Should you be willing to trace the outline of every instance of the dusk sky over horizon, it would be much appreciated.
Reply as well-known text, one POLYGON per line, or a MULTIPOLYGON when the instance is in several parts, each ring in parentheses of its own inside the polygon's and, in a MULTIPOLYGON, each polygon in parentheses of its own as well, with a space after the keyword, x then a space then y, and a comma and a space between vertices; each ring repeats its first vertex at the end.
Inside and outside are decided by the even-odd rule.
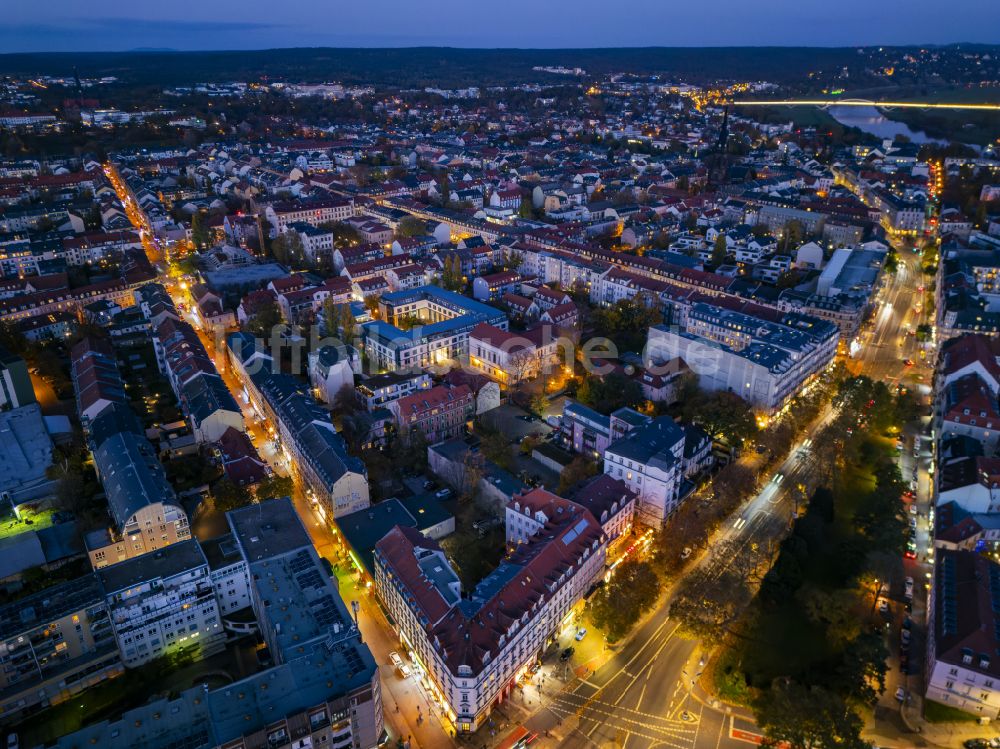
POLYGON ((547 48, 665 46, 837 46, 972 43, 1000 43, 1000 3, 993 0, 951 0, 943 13, 941 3, 928 0, 842 0, 837 3, 803 2, 799 0, 711 0, 695 3, 637 0, 616 4, 600 0, 579 0, 570 6, 535 0, 509 0, 501 4, 446 0, 417 3, 412 0, 321 1, 221 0, 208 4, 191 0, 175 0, 167 5, 128 3, 126 16, 121 0, 46 0, 42 2, 13 1, 5 4, 0 29, 0 52, 89 51, 121 51, 142 48, 195 50, 322 46, 341 47, 392 47, 423 46, 547 48))

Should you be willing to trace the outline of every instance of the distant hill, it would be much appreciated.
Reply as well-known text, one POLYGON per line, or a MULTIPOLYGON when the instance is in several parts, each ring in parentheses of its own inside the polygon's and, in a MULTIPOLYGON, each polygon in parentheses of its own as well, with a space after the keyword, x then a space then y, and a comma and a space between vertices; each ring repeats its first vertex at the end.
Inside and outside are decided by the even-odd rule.
MULTIPOLYGON (((514 49, 465 49, 436 48, 341 49, 315 48, 212 52, 179 52, 148 50, 119 53, 28 53, 0 55, 0 75, 71 74, 75 66, 82 77, 114 75, 131 84, 178 85, 198 81, 255 80, 261 77, 313 82, 335 80, 350 84, 394 84, 404 87, 424 86, 499 85, 544 79, 547 75, 531 71, 534 65, 562 65, 580 67, 597 76, 611 72, 656 73, 696 82, 722 79, 745 80, 767 79, 778 82, 798 78, 809 70, 832 69, 858 62, 855 48, 760 47, 756 48, 638 48, 536 50, 514 49)), ((568 80, 565 76, 551 75, 551 81, 568 80)))

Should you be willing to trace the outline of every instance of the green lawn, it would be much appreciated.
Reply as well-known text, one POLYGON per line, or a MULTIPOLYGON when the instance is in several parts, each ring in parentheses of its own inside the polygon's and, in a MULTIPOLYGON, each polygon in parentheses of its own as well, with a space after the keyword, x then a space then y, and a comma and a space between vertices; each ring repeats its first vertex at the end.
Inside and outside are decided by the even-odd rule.
POLYGON ((54 524, 52 518, 55 510, 47 509, 36 511, 29 508, 23 508, 20 512, 21 518, 20 520, 12 516, 0 522, 0 540, 31 530, 41 530, 54 524))
POLYGON ((928 722, 935 723, 970 722, 977 722, 977 716, 971 714, 960 710, 951 706, 930 700, 924 700, 924 717, 928 722))

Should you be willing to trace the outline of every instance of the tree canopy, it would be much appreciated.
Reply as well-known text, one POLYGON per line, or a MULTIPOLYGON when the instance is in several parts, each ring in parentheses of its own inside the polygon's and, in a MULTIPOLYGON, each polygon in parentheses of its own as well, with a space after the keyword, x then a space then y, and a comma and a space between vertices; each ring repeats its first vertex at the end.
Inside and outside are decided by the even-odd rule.
POLYGON ((657 601, 661 587, 661 581, 650 564, 633 559, 629 559, 619 565, 610 581, 594 597, 591 603, 593 622, 605 631, 610 642, 616 641, 626 634, 634 623, 657 601))

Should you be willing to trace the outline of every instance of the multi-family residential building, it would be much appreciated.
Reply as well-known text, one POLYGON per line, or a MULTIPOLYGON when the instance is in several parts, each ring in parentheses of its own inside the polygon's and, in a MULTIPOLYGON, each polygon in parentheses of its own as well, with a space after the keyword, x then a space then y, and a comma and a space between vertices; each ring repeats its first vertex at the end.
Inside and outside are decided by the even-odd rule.
POLYGON ((155 449, 143 433, 135 414, 131 411, 113 350, 106 340, 85 338, 71 350, 71 371, 79 414, 87 434, 97 474, 104 487, 111 522, 107 530, 90 532, 85 538, 90 560, 95 569, 143 554, 191 537, 187 516, 168 481, 155 449))
POLYGON ((973 551, 938 549, 928 606, 929 614, 925 676, 926 682, 926 698, 989 720, 1000 719, 1000 565, 985 556, 973 551))
POLYGON ((106 530, 88 533, 85 540, 92 565, 99 568, 144 554, 190 538, 190 530, 187 516, 168 481, 155 449, 143 433, 134 414, 126 404, 114 403, 107 407, 90 423, 89 442, 97 475, 101 481, 106 495, 111 523, 106 530))
POLYGON ((963 511, 969 513, 1000 513, 1000 458, 984 457, 981 453, 977 455, 967 455, 944 462, 935 473, 936 505, 941 506, 952 502, 963 511))
POLYGON ((563 366, 572 366, 574 353, 569 341, 561 338, 552 325, 540 325, 525 331, 514 333, 487 323, 480 323, 469 333, 468 346, 468 362, 470 367, 503 385, 509 387, 544 374, 551 374, 563 366))
POLYGON ((248 507, 227 514, 232 534, 247 565, 250 577, 250 597, 262 638, 266 642, 278 668, 290 667, 298 676, 288 687, 311 683, 313 704, 326 707, 322 714, 314 708, 304 732, 306 721, 286 719, 286 742, 292 740, 291 732, 322 733, 323 739, 316 744, 337 749, 372 749, 383 737, 383 717, 378 668, 354 621, 289 498, 266 502, 261 509, 248 507), (318 681, 304 671, 320 671, 324 677, 318 681))
POLYGON ((354 392, 354 377, 361 374, 361 362, 359 353, 352 346, 342 345, 327 345, 310 352, 308 356, 308 370, 311 383, 323 401, 330 404, 334 403, 338 395, 346 388, 354 392))
POLYGON ((463 384, 452 387, 440 385, 405 396, 389 403, 387 407, 394 417, 400 435, 405 438, 414 432, 421 432, 430 444, 459 436, 475 415, 475 399, 470 386, 463 384))
POLYGON ((667 362, 680 357, 698 377, 700 385, 707 390, 721 390, 735 393, 762 410, 772 412, 779 410, 801 387, 806 380, 828 367, 836 353, 839 335, 837 327, 830 322, 806 315, 788 313, 775 319, 767 319, 703 303, 696 303, 689 309, 682 329, 660 326, 650 327, 647 352, 651 362, 667 362))
POLYGON ((575 609, 604 571, 606 543, 600 524, 589 511, 539 488, 516 498, 518 508, 534 522, 539 518, 535 508, 545 516, 537 531, 506 556, 497 569, 467 593, 438 543, 410 528, 397 526, 375 546, 375 591, 389 613, 400 636, 427 677, 432 692, 447 705, 448 716, 462 733, 475 731, 487 721, 493 709, 511 696, 517 682, 572 617, 575 609))
POLYGON ((295 222, 288 225, 289 231, 293 231, 300 237, 306 260, 313 265, 322 260, 330 260, 333 249, 334 239, 332 231, 304 222, 295 222))
POLYGON ((244 634, 253 629, 257 623, 253 617, 240 617, 237 613, 246 613, 251 611, 250 576, 249 567, 232 533, 227 534, 207 541, 199 542, 209 567, 211 581, 218 605, 221 619, 226 630, 244 634))
POLYGON ((345 220, 354 215, 353 199, 330 197, 331 198, 297 201, 279 201, 267 206, 264 211, 265 218, 274 228, 278 234, 284 233, 294 224, 301 222, 317 227, 325 223, 345 220))
POLYGON ((659 417, 633 429, 626 437, 612 442, 604 451, 604 473, 622 481, 637 496, 637 519, 644 525, 658 529, 678 507, 683 497, 685 465, 684 456, 686 438, 685 431, 668 417, 659 417))
POLYGON ((250 334, 234 333, 227 338, 228 357, 245 390, 247 400, 259 416, 274 426, 280 441, 280 449, 290 457, 289 463, 306 485, 323 513, 335 517, 362 509, 370 504, 366 468, 361 460, 348 454, 343 438, 336 431, 329 414, 313 397, 299 380, 278 370, 270 356, 250 334))
POLYGON ((225 635, 206 557, 198 541, 191 539, 173 544, 144 555, 99 569, 97 573, 104 591, 110 617, 123 662, 128 667, 132 668, 167 654, 194 651, 203 656, 216 651, 224 645, 225 635))
MULTIPOLYGON (((237 510, 229 516, 231 532, 208 557, 214 582, 228 584, 227 570, 246 581, 247 597, 274 665, 213 690, 199 684, 176 695, 156 698, 115 718, 94 722, 56 741, 55 749, 91 746, 124 749, 139 747, 204 747, 208 749, 250 749, 258 747, 322 747, 330 749, 375 749, 385 737, 378 669, 288 498, 237 510)), ((195 554, 191 554, 193 578, 170 579, 162 590, 168 612, 173 610, 173 598, 200 604, 207 582, 195 554)), ((113 603, 112 610, 129 611, 125 603, 157 595, 140 583, 113 603)), ((147 614, 136 612, 136 621, 158 617, 155 609, 147 614)), ((181 608, 184 623, 190 610, 181 608)), ((225 597, 217 591, 221 608, 225 597)), ((196 632, 187 629, 189 641, 196 632)))
POLYGON ((79 578, 58 584, 0 606, 0 722, 10 725, 17 716, 61 703, 82 691, 122 672, 123 668, 103 593, 96 575, 92 573, 79 578))
POLYGON ((560 430, 564 440, 569 449, 599 460, 609 445, 628 434, 633 428, 649 422, 651 418, 627 407, 619 408, 609 416, 605 416, 579 402, 566 399, 560 423, 560 430))
POLYGON ((427 390, 431 388, 433 383, 430 375, 424 372, 405 373, 401 372, 387 372, 363 379, 356 387, 358 394, 363 400, 368 411, 373 412, 378 409, 386 407, 390 403, 419 390, 427 390))
POLYGON ((617 541, 627 538, 630 534, 633 526, 636 506, 636 494, 620 479, 616 479, 608 474, 600 474, 571 489, 570 499, 577 504, 589 510, 594 517, 600 522, 610 550, 617 541))
POLYGON ((997 397, 986 382, 975 371, 952 380, 938 392, 938 407, 935 413, 935 424, 939 435, 943 438, 962 436, 970 437, 982 443, 987 454, 992 454, 1000 438, 1000 406, 998 406, 997 397))
POLYGON ((424 286, 413 289, 385 294, 380 298, 378 319, 364 324, 362 328, 365 349, 375 366, 383 370, 417 369, 467 360, 469 335, 478 323, 485 322, 502 329, 507 329, 507 320, 503 312, 468 297, 433 286, 424 286), (397 323, 410 318, 417 318, 423 323, 405 330, 397 327, 397 323))
POLYGON ((520 288, 521 276, 517 271, 501 271, 501 272, 480 276, 473 280, 472 288, 474 297, 482 301, 495 301, 501 298, 504 294, 515 291, 520 288))
POLYGON ((172 306, 165 309, 163 321, 153 327, 153 342, 159 368, 170 384, 197 439, 202 442, 216 442, 229 427, 242 432, 245 428, 241 410, 222 379, 194 329, 190 324, 168 313, 172 306))

